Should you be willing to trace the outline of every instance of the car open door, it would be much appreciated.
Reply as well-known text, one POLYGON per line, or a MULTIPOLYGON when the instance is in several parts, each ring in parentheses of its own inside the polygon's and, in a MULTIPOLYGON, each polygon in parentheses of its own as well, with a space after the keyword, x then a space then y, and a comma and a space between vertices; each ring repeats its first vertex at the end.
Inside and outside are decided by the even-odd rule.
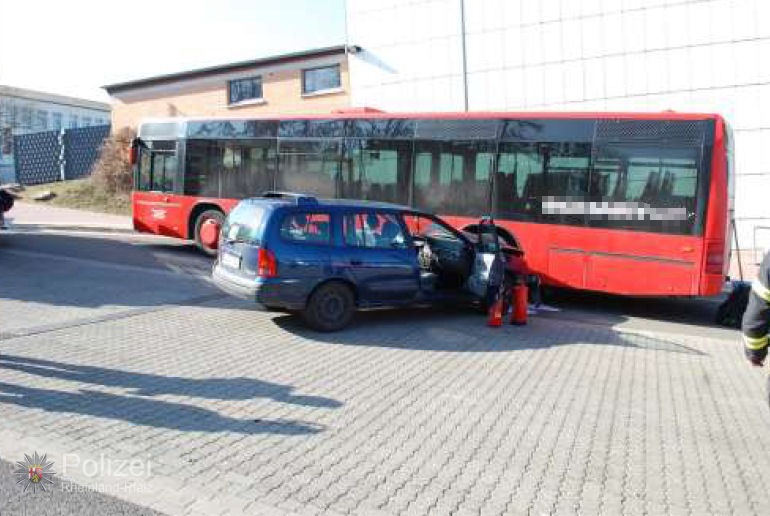
POLYGON ((501 246, 499 241, 497 229, 491 217, 483 217, 479 222, 476 229, 477 233, 475 241, 475 254, 471 273, 466 284, 466 289, 482 301, 488 299, 490 292, 499 287, 503 280, 505 268, 505 259, 502 253, 501 246))

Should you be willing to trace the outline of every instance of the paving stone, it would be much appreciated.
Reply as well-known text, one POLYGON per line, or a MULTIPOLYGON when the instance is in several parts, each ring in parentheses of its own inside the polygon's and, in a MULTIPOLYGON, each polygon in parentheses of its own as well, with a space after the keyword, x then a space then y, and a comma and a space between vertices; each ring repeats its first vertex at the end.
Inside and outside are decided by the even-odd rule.
MULTIPOLYGON (((763 373, 747 367, 740 357, 740 341, 659 332, 635 335, 573 321, 554 322, 535 318, 525 328, 488 329, 481 317, 461 312, 369 314, 348 330, 324 336, 309 332, 288 316, 257 313, 238 300, 214 298, 201 304, 179 301, 164 308, 0 340, 0 430, 17 437, 21 454, 32 441, 69 451, 157 457, 159 462, 148 481, 167 479, 168 512, 254 512, 254 507, 279 513, 482 514, 552 513, 577 514, 617 513, 768 514, 770 500, 762 479, 770 478, 770 413, 765 405, 763 373), (184 488, 197 493, 200 503, 184 503, 184 488)), ((7 297, 0 302, 0 336, 15 312, 30 319, 30 307, 7 297)), ((62 308, 55 321, 86 317, 89 310, 62 308)))

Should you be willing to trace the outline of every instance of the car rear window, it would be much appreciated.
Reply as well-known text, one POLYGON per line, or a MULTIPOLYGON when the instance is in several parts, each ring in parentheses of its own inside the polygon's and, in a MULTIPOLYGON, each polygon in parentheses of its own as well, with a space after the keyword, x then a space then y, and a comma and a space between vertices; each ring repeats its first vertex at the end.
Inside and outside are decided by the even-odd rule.
POLYGON ((239 203, 229 214, 222 230, 222 234, 227 241, 235 241, 260 245, 263 234, 265 214, 266 210, 261 206, 250 203, 239 203))
POLYGON ((327 213, 292 213, 285 216, 282 222, 280 231, 282 238, 290 241, 307 243, 322 244, 328 244, 330 240, 330 215, 327 213))

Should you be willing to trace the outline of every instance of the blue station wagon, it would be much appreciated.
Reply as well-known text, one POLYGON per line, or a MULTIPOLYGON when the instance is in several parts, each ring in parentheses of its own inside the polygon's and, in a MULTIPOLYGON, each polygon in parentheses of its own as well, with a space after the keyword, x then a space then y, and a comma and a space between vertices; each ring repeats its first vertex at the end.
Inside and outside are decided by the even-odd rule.
POLYGON ((476 236, 460 232, 436 216, 394 204, 355 200, 321 200, 311 196, 291 193, 269 192, 262 197, 243 200, 231 211, 222 228, 217 260, 213 268, 213 281, 228 293, 254 301, 263 309, 300 313, 307 325, 318 331, 337 331, 349 324, 358 308, 389 307, 451 301, 484 301, 491 284, 499 285, 502 272, 489 257, 500 256, 498 238, 485 239, 481 230, 476 236))

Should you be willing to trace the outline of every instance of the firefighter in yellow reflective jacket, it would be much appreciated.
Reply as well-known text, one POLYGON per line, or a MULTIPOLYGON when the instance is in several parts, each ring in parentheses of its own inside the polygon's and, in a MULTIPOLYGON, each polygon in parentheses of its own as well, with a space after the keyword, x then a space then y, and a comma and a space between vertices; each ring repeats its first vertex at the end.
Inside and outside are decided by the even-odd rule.
POLYGON ((757 278, 752 283, 747 307, 742 320, 742 330, 744 342, 744 350, 747 358, 754 366, 762 366, 768 352, 768 333, 770 329, 770 253, 767 253, 763 259, 757 278))

